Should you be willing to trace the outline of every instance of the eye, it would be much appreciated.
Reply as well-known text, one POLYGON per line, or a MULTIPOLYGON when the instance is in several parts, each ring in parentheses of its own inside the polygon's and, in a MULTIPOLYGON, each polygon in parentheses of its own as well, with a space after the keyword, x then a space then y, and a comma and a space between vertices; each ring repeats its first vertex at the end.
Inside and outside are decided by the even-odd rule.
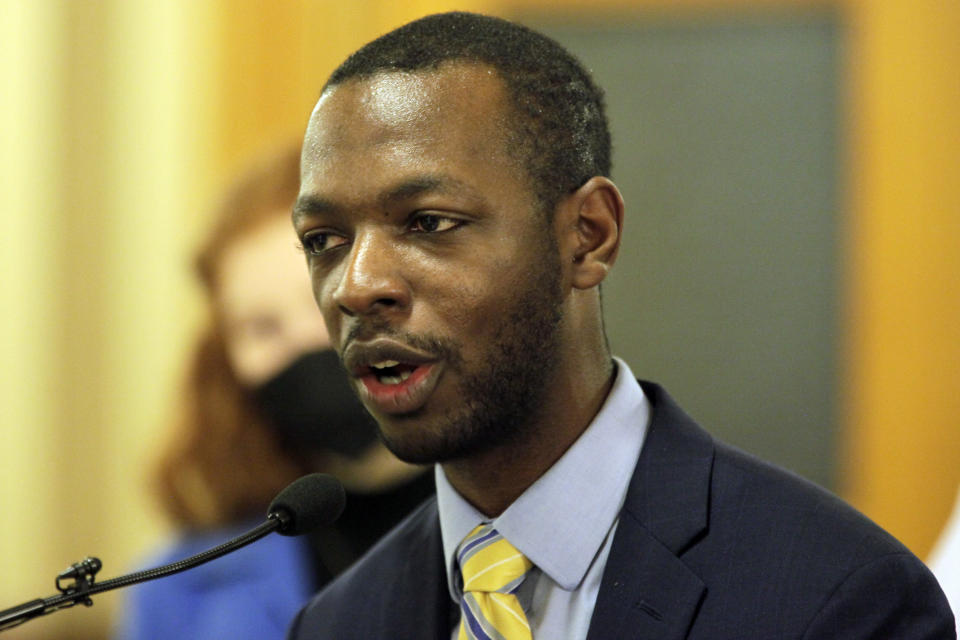
POLYGON ((415 232, 426 233, 438 233, 448 231, 460 226, 464 223, 460 220, 436 214, 419 214, 410 222, 410 230, 415 232))
POLYGON ((337 234, 324 231, 311 231, 304 234, 301 240, 301 244, 303 249, 308 256, 318 256, 326 251, 346 243, 347 239, 337 234))

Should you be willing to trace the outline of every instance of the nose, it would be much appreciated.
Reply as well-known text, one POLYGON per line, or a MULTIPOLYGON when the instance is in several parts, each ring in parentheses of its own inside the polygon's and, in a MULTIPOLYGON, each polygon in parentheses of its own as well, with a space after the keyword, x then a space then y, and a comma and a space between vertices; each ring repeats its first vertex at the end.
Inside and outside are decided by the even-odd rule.
POLYGON ((400 260, 395 247, 383 233, 373 231, 356 235, 354 239, 344 270, 333 295, 334 301, 343 313, 349 316, 362 316, 387 313, 404 312, 410 305, 410 290, 400 272, 400 260))

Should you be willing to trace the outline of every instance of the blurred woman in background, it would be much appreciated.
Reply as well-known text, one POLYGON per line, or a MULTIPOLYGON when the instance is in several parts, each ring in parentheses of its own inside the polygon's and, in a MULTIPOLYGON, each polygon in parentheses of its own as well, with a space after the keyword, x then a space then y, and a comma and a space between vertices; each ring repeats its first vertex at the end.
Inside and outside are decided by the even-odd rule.
POLYGON ((218 544, 262 521, 268 504, 279 490, 303 474, 321 470, 339 477, 347 491, 347 507, 336 524, 301 538, 273 536, 196 569, 132 588, 116 636, 126 640, 216 638, 271 640, 283 638, 291 619, 312 593, 340 572, 434 490, 432 473, 396 460, 377 439, 375 425, 350 388, 313 299, 307 269, 289 219, 299 186, 299 146, 293 146, 250 169, 230 188, 196 260, 197 272, 210 304, 210 321, 195 349, 184 386, 182 419, 160 460, 155 477, 157 493, 166 511, 183 533, 148 566, 176 561, 218 544))

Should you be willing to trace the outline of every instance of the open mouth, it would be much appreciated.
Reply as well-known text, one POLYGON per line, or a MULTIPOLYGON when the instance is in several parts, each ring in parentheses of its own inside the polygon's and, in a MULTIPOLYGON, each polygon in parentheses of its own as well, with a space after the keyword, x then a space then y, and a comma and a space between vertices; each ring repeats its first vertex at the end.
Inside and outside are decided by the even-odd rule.
POLYGON ((421 409, 434 392, 444 369, 443 360, 434 354, 387 337, 367 341, 359 341, 349 344, 343 352, 344 365, 359 384, 357 391, 367 408, 376 415, 391 415, 410 414, 421 409))
POLYGON ((361 397, 370 408, 385 414, 397 414, 413 412, 423 406, 435 388, 441 369, 436 363, 413 364, 392 360, 385 360, 368 365, 366 374, 360 376, 361 387, 360 392, 361 397))
POLYGON ((395 360, 387 360, 370 365, 370 370, 380 383, 387 386, 391 386, 398 385, 408 380, 417 367, 417 365, 402 363, 395 360))

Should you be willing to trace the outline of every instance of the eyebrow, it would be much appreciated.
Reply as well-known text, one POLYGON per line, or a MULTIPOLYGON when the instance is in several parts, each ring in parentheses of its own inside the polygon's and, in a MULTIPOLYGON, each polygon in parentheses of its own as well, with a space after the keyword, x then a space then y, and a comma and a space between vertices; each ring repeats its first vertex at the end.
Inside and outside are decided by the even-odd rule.
POLYGON ((295 222, 302 217, 307 215, 329 213, 337 211, 339 207, 327 199, 310 195, 305 195, 298 198, 293 208, 292 217, 295 222))
MULTIPOLYGON (((482 200, 483 196, 476 189, 457 179, 446 175, 421 175, 404 180, 385 191, 377 197, 377 201, 380 206, 386 207, 430 192, 444 193, 461 192, 473 199, 482 200)), ((303 216, 322 214, 334 214, 342 211, 343 207, 335 202, 323 197, 308 194, 299 197, 293 209, 293 218, 295 222, 303 216)))

